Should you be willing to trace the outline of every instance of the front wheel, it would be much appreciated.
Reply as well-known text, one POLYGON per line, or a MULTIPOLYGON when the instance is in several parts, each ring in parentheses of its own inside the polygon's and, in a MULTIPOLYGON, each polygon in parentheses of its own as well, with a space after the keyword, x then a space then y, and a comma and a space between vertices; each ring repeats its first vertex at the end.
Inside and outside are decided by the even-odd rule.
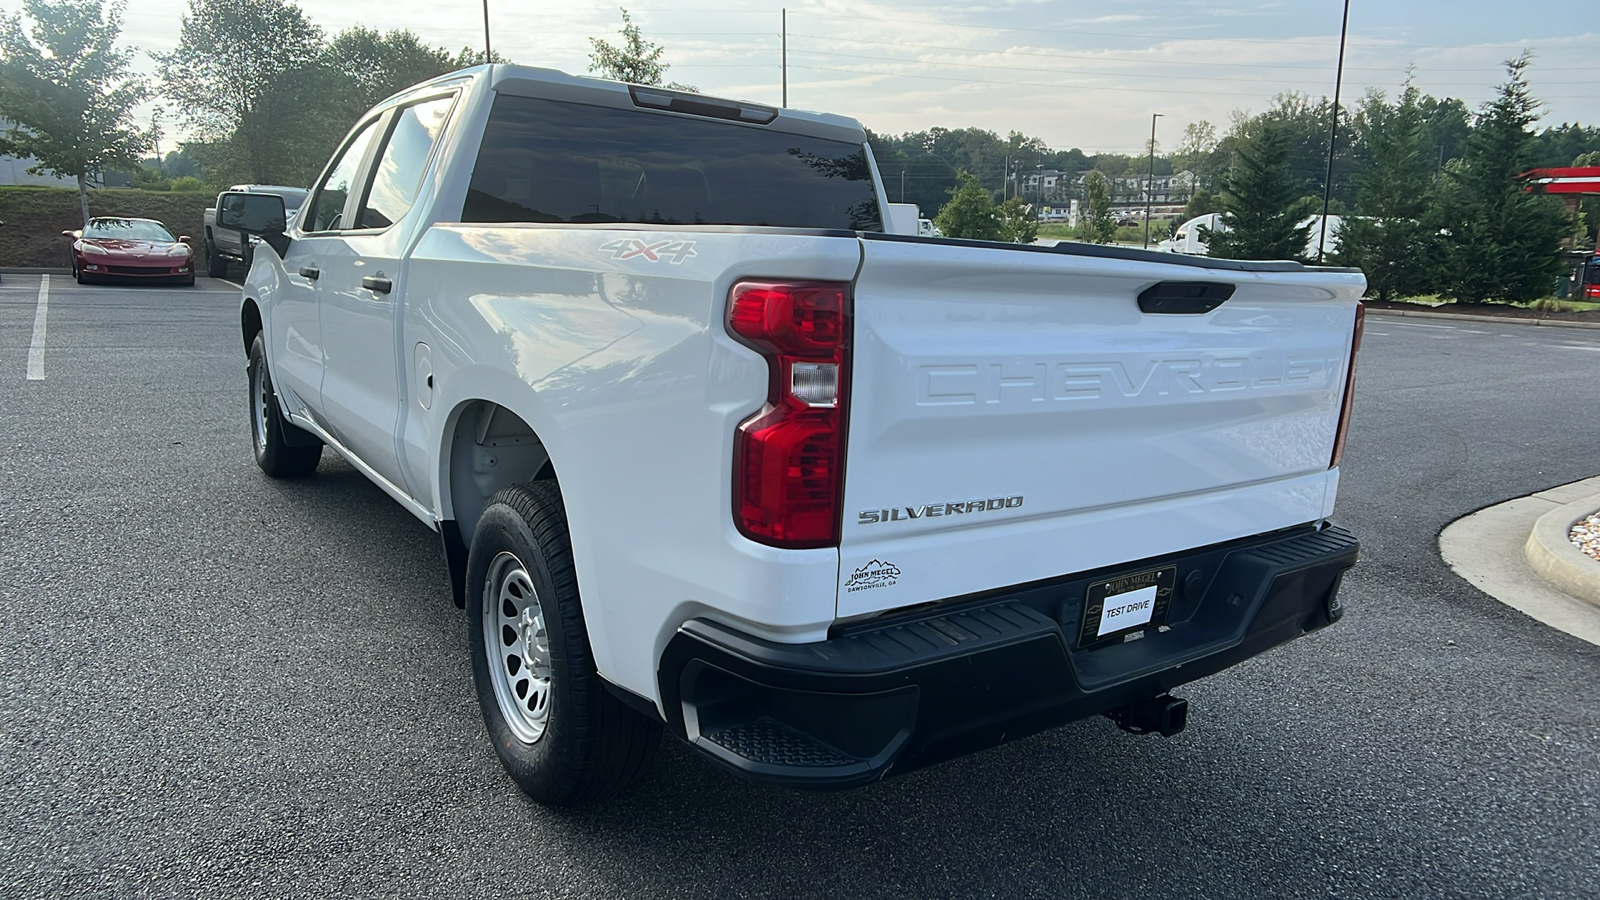
POLYGON ((477 695, 489 736, 506 771, 531 798, 549 806, 570 806, 606 799, 621 790, 643 770, 659 744, 661 725, 624 705, 605 688, 595 667, 578 592, 561 495, 554 482, 542 481, 505 488, 493 497, 477 523, 468 557, 467 584, 469 636, 477 695))
POLYGON ((220 255, 211 240, 207 239, 204 246, 207 271, 209 277, 216 278, 226 277, 227 272, 227 258, 220 255))
POLYGON ((262 335, 258 333, 251 344, 248 367, 252 437, 256 463, 267 476, 281 478, 306 476, 317 468, 322 448, 321 442, 313 435, 289 423, 281 413, 268 368, 262 335))

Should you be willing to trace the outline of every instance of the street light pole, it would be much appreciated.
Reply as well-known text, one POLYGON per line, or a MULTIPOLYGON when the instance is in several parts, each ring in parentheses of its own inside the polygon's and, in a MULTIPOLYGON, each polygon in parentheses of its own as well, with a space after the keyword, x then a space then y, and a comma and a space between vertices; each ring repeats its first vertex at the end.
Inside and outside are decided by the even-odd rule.
POLYGON ((1327 221, 1331 197, 1335 144, 1340 106, 1340 90, 1342 83, 1342 69, 1345 51, 1348 22, 1349 0, 1345 0, 1344 5, 1336 78, 1325 181, 1324 202, 1320 230, 1317 259, 1319 266, 1323 263, 1327 230, 1327 221))
POLYGON ((900 185, 901 189, 900 194, 900 202, 905 203, 905 182, 906 170, 902 170, 900 174, 900 185))
POLYGON ((485 46, 485 58, 484 62, 487 64, 492 63, 493 59, 492 50, 490 44, 489 9, 488 4, 488 0, 483 0, 483 11, 485 46))
POLYGON ((1148 249, 1150 241, 1150 224, 1153 200, 1154 180, 1154 157, 1156 130, 1156 121, 1163 114, 1152 114, 1152 123, 1149 150, 1149 174, 1146 189, 1146 195, 1147 199, 1145 221, 1144 248, 1148 249))
POLYGON ((787 108, 787 39, 786 8, 782 8, 781 13, 781 56, 780 60, 782 88, 782 99, 781 104, 783 108, 787 108))

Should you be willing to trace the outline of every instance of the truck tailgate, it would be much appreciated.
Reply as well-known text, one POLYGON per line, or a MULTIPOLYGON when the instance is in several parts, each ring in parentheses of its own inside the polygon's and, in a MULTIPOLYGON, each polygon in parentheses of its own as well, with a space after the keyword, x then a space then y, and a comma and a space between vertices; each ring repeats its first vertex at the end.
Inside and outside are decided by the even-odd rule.
POLYGON ((1320 520, 1331 511, 1338 471, 1329 469, 1348 367, 1355 308, 1365 284, 1359 272, 1278 266, 1236 269, 1049 251, 901 240, 863 240, 863 263, 854 291, 854 341, 838 607, 842 619, 1151 557, 1320 520), (1159 282, 1223 282, 1237 285, 1231 298, 1207 314, 1144 313, 1137 296, 1159 282))

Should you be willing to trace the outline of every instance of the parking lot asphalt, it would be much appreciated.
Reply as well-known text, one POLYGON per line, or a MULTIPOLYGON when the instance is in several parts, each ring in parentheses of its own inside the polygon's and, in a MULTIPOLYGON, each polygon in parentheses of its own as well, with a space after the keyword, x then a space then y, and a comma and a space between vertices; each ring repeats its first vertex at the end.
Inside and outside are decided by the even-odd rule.
POLYGON ((266 480, 251 461, 236 288, 203 278, 196 289, 85 287, 51 276, 45 344, 34 347, 40 277, 8 274, 0 285, 0 897, 1594 897, 1600 886, 1600 649, 1544 626, 1472 589, 1438 558, 1439 529, 1474 509, 1600 473, 1600 332, 1370 316, 1336 520, 1364 540, 1363 560, 1345 581, 1343 623, 1177 692, 1192 702, 1189 730, 1174 739, 1129 736, 1097 718, 849 793, 802 793, 745 785, 669 742, 645 780, 608 807, 556 813, 529 803, 502 772, 483 735, 471 684, 464 616, 451 605, 435 535, 330 453, 315 477, 297 483, 266 480), (42 378, 28 380, 30 349, 42 349, 42 378))

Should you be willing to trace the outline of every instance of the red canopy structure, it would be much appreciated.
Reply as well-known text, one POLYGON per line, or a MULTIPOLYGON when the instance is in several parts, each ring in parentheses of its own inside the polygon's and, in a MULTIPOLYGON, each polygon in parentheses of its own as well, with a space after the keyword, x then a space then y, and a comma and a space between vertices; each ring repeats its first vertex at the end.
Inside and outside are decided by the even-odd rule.
POLYGON ((1593 194, 1600 195, 1600 166, 1589 166, 1585 167, 1566 167, 1534 169, 1517 176, 1526 181, 1530 188, 1551 194, 1593 194))

